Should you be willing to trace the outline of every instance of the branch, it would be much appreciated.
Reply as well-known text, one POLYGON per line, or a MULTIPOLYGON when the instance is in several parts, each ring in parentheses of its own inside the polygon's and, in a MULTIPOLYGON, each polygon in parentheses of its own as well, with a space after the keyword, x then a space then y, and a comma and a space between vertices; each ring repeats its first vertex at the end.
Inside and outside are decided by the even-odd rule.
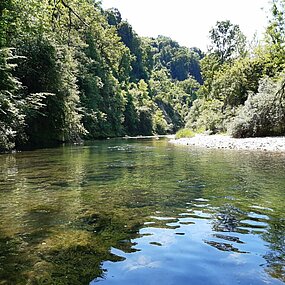
POLYGON ((61 1, 61 2, 63 5, 65 7, 71 11, 69 12, 72 12, 85 26, 89 27, 89 25, 79 16, 77 12, 76 12, 68 5, 62 0, 61 1))

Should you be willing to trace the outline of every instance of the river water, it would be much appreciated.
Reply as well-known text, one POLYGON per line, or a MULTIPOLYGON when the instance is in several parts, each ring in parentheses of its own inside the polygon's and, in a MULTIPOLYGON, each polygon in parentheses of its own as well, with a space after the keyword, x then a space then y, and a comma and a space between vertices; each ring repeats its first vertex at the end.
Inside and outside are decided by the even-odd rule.
POLYGON ((0 284, 20 284, 93 285, 97 284, 108 285, 162 285, 273 284, 285 284, 285 154, 228 150, 211 150, 170 145, 166 139, 141 139, 117 140, 113 139, 80 145, 38 150, 0 156, 0 284))

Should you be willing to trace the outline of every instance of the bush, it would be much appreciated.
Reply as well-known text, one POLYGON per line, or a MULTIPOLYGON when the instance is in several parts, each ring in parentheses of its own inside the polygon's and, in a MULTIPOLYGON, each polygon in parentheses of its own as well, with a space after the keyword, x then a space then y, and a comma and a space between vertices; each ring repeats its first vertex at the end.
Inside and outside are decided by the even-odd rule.
POLYGON ((188 129, 184 128, 186 129, 182 129, 177 132, 175 136, 175 138, 179 139, 180 138, 190 138, 195 136, 195 134, 192 130, 188 129))
POLYGON ((285 135, 285 80, 280 80, 276 83, 271 79, 266 78, 261 81, 258 93, 254 95, 250 95, 244 105, 240 110, 238 114, 229 127, 229 132, 232 136, 237 138, 248 137, 256 137, 285 135))
POLYGON ((215 99, 208 100, 202 99, 198 99, 194 101, 194 102, 191 108, 187 119, 186 128, 192 129, 197 132, 202 129, 205 131, 215 134, 216 133, 225 132, 229 121, 230 121, 235 114, 235 108, 229 108, 231 107, 224 108, 224 104, 222 101, 215 99))

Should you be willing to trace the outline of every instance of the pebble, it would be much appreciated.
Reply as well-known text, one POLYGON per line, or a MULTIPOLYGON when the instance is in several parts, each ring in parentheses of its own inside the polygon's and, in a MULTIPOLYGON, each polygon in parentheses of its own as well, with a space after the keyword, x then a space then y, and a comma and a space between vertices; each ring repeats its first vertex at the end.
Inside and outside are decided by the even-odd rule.
POLYGON ((229 136, 221 135, 203 135, 199 134, 191 138, 171 139, 169 142, 178 145, 183 145, 203 147, 207 148, 222 149, 228 149, 249 150, 270 151, 281 152, 285 152, 285 137, 269 137, 247 138, 233 138, 229 136))

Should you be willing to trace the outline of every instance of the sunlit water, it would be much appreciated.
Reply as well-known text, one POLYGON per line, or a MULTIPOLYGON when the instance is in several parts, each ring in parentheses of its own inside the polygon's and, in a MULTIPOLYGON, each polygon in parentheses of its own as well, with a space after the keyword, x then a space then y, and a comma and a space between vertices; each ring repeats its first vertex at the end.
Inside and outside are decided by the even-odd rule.
POLYGON ((0 156, 0 284, 62 284, 75 285, 79 284, 126 285, 156 285, 277 284, 285 284, 285 156, 279 153, 227 151, 172 146, 165 140, 108 140, 81 146, 68 146, 52 149, 39 150, 0 156))

